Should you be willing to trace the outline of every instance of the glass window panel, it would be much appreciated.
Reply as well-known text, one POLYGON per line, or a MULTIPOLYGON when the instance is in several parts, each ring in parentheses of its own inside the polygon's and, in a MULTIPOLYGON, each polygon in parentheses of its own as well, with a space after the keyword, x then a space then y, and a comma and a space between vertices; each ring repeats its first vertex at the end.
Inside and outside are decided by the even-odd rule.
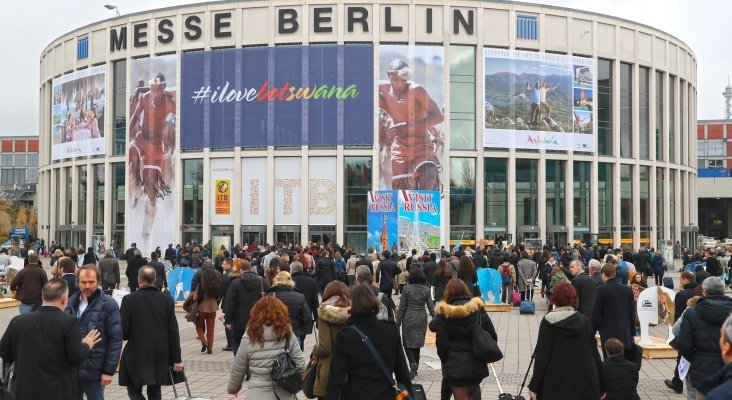
POLYGON ((471 150, 475 148, 476 131, 475 126, 475 50, 474 46, 457 46, 450 46, 450 130, 449 134, 451 149, 460 150, 471 150))
POLYGON ((191 159, 189 160, 184 160, 183 201, 183 218, 184 224, 203 224, 203 160, 199 159, 191 159))
POLYGON ((120 60, 113 63, 113 74, 114 72, 113 82, 114 86, 113 91, 113 106, 114 114, 113 119, 114 126, 113 149, 113 154, 118 155, 125 154, 126 144, 126 116, 128 104, 126 90, 126 80, 127 60, 120 60))
POLYGON ((633 209, 632 202, 633 196, 632 183, 633 185, 632 165, 622 164, 620 168, 620 192, 621 210, 620 214, 622 226, 633 226, 633 209))
POLYGON ((639 69, 639 157, 646 160, 650 158, 649 145, 650 136, 649 133, 649 80, 649 69, 641 66, 639 69))
POLYGON ((27 166, 30 167, 38 167, 38 155, 37 153, 35 154, 28 154, 27 157, 27 166))
POLYGON ((628 158, 633 157, 632 144, 632 93, 632 65, 621 63, 620 66, 620 156, 628 158))
POLYGON ((498 226, 507 226, 508 203, 507 176, 507 172, 508 160, 499 158, 486 158, 484 161, 485 193, 484 197, 485 215, 485 227, 498 226))
POLYGON ((589 227, 590 221, 591 200, 590 179, 591 163, 583 161, 575 161, 573 167, 573 193, 574 199, 573 203, 574 225, 577 226, 589 227))
POLYGON ((639 190, 640 204, 640 223, 641 227, 645 227, 649 226, 651 222, 650 219, 650 167, 646 166, 639 166, 639 180, 640 186, 639 190))
POLYGON ((557 160, 546 160, 546 221, 547 225, 565 225, 565 162, 557 160))
POLYGON ((598 163, 598 222, 600 226, 613 226, 613 205, 614 191, 613 168, 613 164, 605 163, 598 163))
POLYGON ((450 225, 475 226, 475 158, 459 158, 453 157, 450 161, 450 225))
MULTIPOLYGON (((112 210, 112 224, 118 226, 124 226, 125 222, 125 203, 126 199, 125 182, 125 167, 124 163, 111 163, 112 171, 112 202, 111 206, 112 210)), ((121 246, 124 242, 120 242, 121 246)), ((121 235, 119 240, 122 240, 121 235)))
POLYGON ((656 160, 663 160, 663 151, 664 147, 663 136, 664 111, 663 107, 664 81, 664 72, 656 72, 656 97, 655 101, 656 109, 655 107, 656 115, 656 160))
POLYGON ((357 226, 362 227, 367 225, 367 194, 371 189, 371 183, 372 175, 371 173, 372 161, 371 157, 345 157, 344 186, 344 200, 346 207, 344 211, 344 224, 347 232, 352 227, 357 226))
POLYGON ((65 168, 66 188, 66 223, 71 224, 76 222, 72 220, 72 202, 73 194, 72 187, 73 189, 72 182, 72 171, 71 167, 65 168))
POLYGON ((598 155, 613 155, 613 107, 613 76, 612 61, 602 59, 598 59, 598 82, 597 105, 598 109, 597 113, 598 123, 598 155))
POLYGON ((78 179, 79 184, 78 187, 78 224, 86 224, 87 197, 87 166, 79 166, 78 171, 79 176, 78 179))
POLYGON ((674 76, 670 76, 669 85, 669 117, 668 122, 669 130, 668 150, 669 152, 669 162, 674 163, 675 161, 675 117, 675 94, 676 92, 675 87, 676 79, 674 76))
POLYGON ((676 204, 675 197, 675 191, 676 171, 671 169, 670 173, 670 177, 668 182, 669 186, 669 199, 670 221, 670 226, 672 239, 675 239, 676 221, 676 217, 675 208, 676 204))
POLYGON ((680 151, 680 158, 679 163, 684 165, 688 165, 688 147, 686 138, 688 133, 688 127, 686 118, 687 116, 684 110, 685 105, 686 101, 686 85, 684 80, 680 78, 679 96, 680 94, 680 104, 679 108, 680 122, 679 133, 681 146, 679 147, 680 151))
POLYGON ((538 160, 526 159, 516 159, 516 221, 517 225, 538 225, 537 209, 538 209, 537 193, 538 189, 538 160))
POLYGON ((27 156, 24 154, 16 154, 14 157, 14 167, 19 168, 26 167, 27 165, 27 156))
POLYGON ((93 195, 93 203, 94 207, 93 212, 93 221, 94 225, 104 225, 104 221, 105 181, 105 164, 99 164, 94 166, 93 195))
POLYGON ((659 236, 663 234, 663 225, 664 203, 665 196, 663 191, 664 179, 664 168, 656 168, 656 219, 657 231, 659 232, 659 236))

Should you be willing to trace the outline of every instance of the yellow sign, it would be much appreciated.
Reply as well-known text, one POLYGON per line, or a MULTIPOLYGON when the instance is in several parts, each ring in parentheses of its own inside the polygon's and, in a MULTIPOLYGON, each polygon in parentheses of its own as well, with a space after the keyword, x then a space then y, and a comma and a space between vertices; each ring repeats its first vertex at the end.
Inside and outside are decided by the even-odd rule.
POLYGON ((231 189, 230 180, 226 179, 227 180, 215 180, 215 211, 216 215, 229 215, 231 212, 231 189))

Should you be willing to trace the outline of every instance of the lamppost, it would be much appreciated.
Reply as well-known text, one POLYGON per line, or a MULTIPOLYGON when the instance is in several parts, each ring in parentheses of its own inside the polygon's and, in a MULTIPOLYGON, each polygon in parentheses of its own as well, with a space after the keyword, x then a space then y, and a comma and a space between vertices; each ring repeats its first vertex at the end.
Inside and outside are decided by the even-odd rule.
POLYGON ((115 5, 114 5, 107 4, 103 7, 111 11, 112 10, 114 10, 116 14, 116 16, 120 16, 120 14, 117 6, 115 5))

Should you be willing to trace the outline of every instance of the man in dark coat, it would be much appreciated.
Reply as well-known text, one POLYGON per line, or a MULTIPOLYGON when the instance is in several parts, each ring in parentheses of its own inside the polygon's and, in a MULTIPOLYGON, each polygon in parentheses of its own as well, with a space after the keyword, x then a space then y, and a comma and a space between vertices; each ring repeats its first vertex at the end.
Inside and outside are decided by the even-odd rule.
POLYGON ((123 297, 120 310, 124 338, 127 342, 120 361, 119 384, 126 387, 130 400, 143 400, 142 387, 147 386, 148 399, 161 399, 161 385, 170 385, 170 367, 176 372, 182 371, 183 365, 181 357, 180 338, 172 297, 163 294, 155 287, 156 275, 154 267, 144 266, 138 270, 138 280, 139 290, 123 297))
MULTIPOLYGON (((696 277, 695 274, 689 271, 683 271, 680 276, 679 283, 682 289, 676 293, 674 300, 674 306, 675 310, 674 315, 674 323, 678 320, 687 307, 687 301, 696 295, 696 288, 698 285, 695 281, 696 277)), ((680 395, 683 391, 683 383, 678 374, 678 365, 681 357, 680 353, 677 357, 676 367, 674 369, 674 376, 672 380, 666 379, 664 381, 665 385, 680 395)))
MULTIPOLYGON (((290 270, 292 279, 295 283, 295 288, 305 296, 307 306, 312 313, 313 321, 318 321, 318 312, 319 302, 317 288, 316 284, 313 278, 304 275, 303 270, 303 265, 299 261, 295 261, 290 264, 290 270)), ((304 334, 302 338, 304 340, 304 334)))
POLYGON ((650 258, 645 248, 641 248, 639 252, 634 255, 635 261, 636 272, 642 274, 644 279, 646 279, 648 275, 648 271, 650 258))
POLYGON ((81 335, 85 335, 94 327, 101 332, 101 342, 90 351, 89 357, 84 360, 79 368, 79 394, 85 393, 87 400, 104 400, 104 387, 112 382, 120 356, 123 338, 120 313, 116 301, 111 297, 105 294, 99 287, 101 276, 99 269, 92 265, 84 265, 78 271, 79 292, 71 297, 65 309, 66 313, 79 319, 81 335))
POLYGON ((383 253, 383 258, 378 265, 378 269, 376 272, 376 279, 379 283, 379 287, 380 291, 390 298, 391 298, 393 290, 393 281, 399 273, 399 269, 394 261, 390 259, 391 254, 387 249, 383 253))
MULTIPOLYGON (((429 256, 429 261, 423 264, 423 270, 425 274, 427 281, 427 285, 430 286, 433 280, 436 269, 437 264, 436 259, 437 254, 433 252, 429 256)), ((486 261, 481 252, 476 252, 477 257, 483 260, 483 267, 487 266, 486 265, 486 261)))
POLYGON ((703 266, 698 264, 695 268, 696 283, 699 285, 703 284, 704 280, 711 276, 711 274, 705 270, 703 266))
POLYGON ((135 250, 137 250, 136 245, 136 243, 132 243, 130 248, 125 251, 124 258, 122 258, 128 262, 128 263, 134 258, 135 254, 135 250))
POLYGON ((497 246, 493 250, 489 259, 489 264, 488 262, 489 267, 497 270, 499 266, 503 263, 503 256, 502 256, 497 246))
POLYGON ((128 285, 132 293, 138 288, 138 272, 140 268, 146 264, 146 262, 141 253, 140 250, 135 249, 130 259, 127 259, 127 264, 126 275, 128 279, 128 285))
POLYGON ((78 365, 101 339, 98 330, 92 330, 82 339, 77 318, 63 313, 68 301, 68 287, 63 279, 56 278, 51 280, 42 287, 43 304, 38 311, 13 317, 0 341, 0 355, 5 363, 14 363, 15 376, 14 393, 17 399, 69 400, 77 398, 77 387, 78 365))
POLYGON ((721 270, 721 266, 718 260, 714 251, 708 251, 706 254, 706 260, 707 266, 706 271, 712 276, 720 276, 722 271, 721 270))
POLYGON ((114 257, 111 249, 107 249, 105 252, 105 257, 99 261, 99 267, 102 278, 101 282, 102 286, 102 290, 118 289, 120 282, 120 270, 118 260, 114 257))
POLYGON ((158 260, 160 255, 156 252, 154 250, 151 254, 151 260, 145 265, 151 266, 155 269, 156 273, 156 280, 155 285, 158 289, 167 288, 167 279, 165 271, 165 265, 158 260))
POLYGON ((625 359, 634 360, 635 346, 633 336, 635 328, 635 307, 632 289, 620 283, 615 277, 616 271, 612 264, 606 264, 601 268, 602 277, 604 284, 597 289, 597 294, 592 313, 591 326, 592 335, 599 330, 602 345, 610 338, 615 338, 623 342, 625 350, 625 359))
POLYGON ((250 317, 250 312, 253 306, 263 295, 269 288, 269 284, 265 280, 252 270, 251 264, 245 262, 240 266, 243 272, 241 276, 230 283, 224 303, 225 323, 227 328, 232 330, 233 338, 232 347, 234 354, 236 354, 248 322, 250 317))
POLYGON ((679 335, 675 337, 676 346, 682 356, 688 360, 691 364, 688 374, 690 386, 694 388, 699 388, 703 381, 719 371, 724 365, 719 349, 720 329, 725 320, 732 311, 732 299, 725 295, 725 283, 718 277, 708 277, 702 285, 703 297, 698 300, 695 307, 687 309, 682 318, 679 335))
POLYGON ((720 330, 720 339, 719 344, 721 352, 725 365, 721 370, 705 380, 699 387, 699 392, 703 394, 705 400, 728 400, 732 391, 732 317, 728 317, 720 330))
POLYGON ((169 261, 172 265, 175 265, 176 257, 176 249, 174 248, 172 242, 165 251, 164 259, 169 261))
POLYGON ((577 310, 588 318, 588 320, 591 320, 592 314, 597 292, 597 287, 594 280, 588 274, 584 272, 584 267, 581 261, 577 259, 570 262, 570 269, 574 277, 571 282, 577 294, 578 302, 577 310))
POLYGON ((16 291, 15 298, 21 302, 18 313, 22 314, 30 312, 42 302, 42 289, 48 280, 45 270, 38 264, 38 256, 34 254, 28 257, 28 265, 21 269, 12 281, 10 285, 10 291, 16 291))
POLYGON ((357 268, 362 265, 367 266, 373 275, 373 265, 368 256, 363 253, 362 253, 360 257, 356 262, 356 268, 357 268))

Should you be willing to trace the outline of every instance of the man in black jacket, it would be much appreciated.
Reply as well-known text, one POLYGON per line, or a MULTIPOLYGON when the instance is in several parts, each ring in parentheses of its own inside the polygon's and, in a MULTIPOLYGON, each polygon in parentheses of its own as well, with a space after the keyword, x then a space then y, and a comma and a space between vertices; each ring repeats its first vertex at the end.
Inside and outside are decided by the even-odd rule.
MULTIPOLYGON (((318 321, 318 311, 319 303, 317 287, 314 279, 303 274, 303 265, 298 261, 293 261, 290 265, 291 278, 295 283, 295 289, 297 290, 305 296, 306 303, 312 314, 313 321, 318 321)), ((300 343, 304 343, 305 335, 302 335, 300 343)))
POLYGON ((372 274, 373 274, 373 265, 371 261, 370 262, 370 257, 363 253, 361 253, 360 257, 356 262, 356 268, 357 268, 362 265, 367 266, 372 274))
POLYGON ((399 270, 395 262, 390 259, 391 254, 387 249, 383 253, 383 258, 380 262, 376 274, 376 279, 379 283, 379 287, 380 291, 390 298, 391 298, 393 290, 393 284, 394 280, 399 273, 399 270))
POLYGON ((695 268, 695 276, 696 282, 698 285, 702 285, 704 281, 711 276, 711 274, 703 268, 705 267, 701 265, 697 265, 695 268))
POLYGON ((165 251, 164 259, 170 261, 171 265, 175 265, 176 257, 176 251, 172 243, 170 243, 165 251))
POLYGON ((603 285, 597 289, 597 294, 592 313, 591 326, 591 331, 593 335, 599 330, 602 344, 612 337, 618 339, 625 345, 625 359, 634 360, 633 354, 635 350, 635 346, 633 336, 635 328, 635 307, 632 289, 616 279, 616 268, 611 264, 605 264, 601 269, 603 285))
POLYGON ((718 260, 714 251, 706 251, 706 260, 707 266, 706 271, 712 276, 720 276, 722 271, 721 270, 721 266, 718 260))
POLYGON ((139 268, 137 280, 139 290, 123 297, 120 309, 123 337, 127 342, 121 357, 119 369, 119 384, 126 387, 130 399, 138 400, 143 399, 142 387, 147 386, 148 399, 161 399, 161 385, 170 385, 170 369, 176 372, 182 371, 183 367, 180 344, 180 337, 172 297, 161 293, 155 286, 156 276, 155 269, 149 265, 139 268))
POLYGON ((718 277, 709 277, 702 283, 703 297, 698 300, 695 307, 690 308, 685 312, 681 323, 679 335, 675 339, 677 348, 682 356, 690 362, 691 366, 688 373, 690 387, 697 388, 707 378, 719 371, 724 365, 719 349, 720 328, 732 310, 732 298, 725 296, 725 283, 718 277))
MULTIPOLYGON (((676 293, 674 300, 674 306, 675 310, 674 315, 674 323, 679 319, 687 307, 687 301, 696 295, 696 287, 698 286, 695 274, 689 271, 683 271, 680 276, 679 283, 682 289, 676 293)), ((683 383, 678 374, 678 365, 681 357, 680 353, 677 357, 676 367, 674 369, 674 377, 670 380, 668 379, 664 380, 665 385, 680 395, 683 391, 683 383)))
POLYGON ((264 294, 269 288, 268 283, 261 277, 256 272, 252 271, 251 264, 245 261, 241 265, 242 275, 238 278, 230 283, 226 297, 224 308, 226 328, 232 330, 233 335, 232 340, 234 356, 238 349, 250 317, 250 312, 253 306, 264 294))
POLYGON ((616 339, 610 339, 605 343, 605 347, 607 358, 603 364, 603 369, 607 383, 607 390, 605 400, 640 400, 637 390, 637 386, 639 379, 639 369, 637 365, 627 360, 623 357, 624 349, 623 343, 616 339))
POLYGON ((591 320, 592 314, 597 292, 597 287, 593 278, 584 272, 584 266, 581 260, 574 260, 570 262, 570 270, 574 276, 571 283, 577 293, 578 303, 577 310, 591 320))
POLYGON ((134 253, 136 249, 137 251, 136 244, 137 243, 132 243, 130 248, 126 250, 123 259, 127 261, 128 263, 133 260, 133 259, 135 255, 134 253))
POLYGON ((13 317, 0 341, 0 357, 7 363, 14 363, 15 374, 14 393, 17 399, 69 400, 77 398, 77 390, 78 364, 87 357, 90 351, 102 338, 96 329, 92 330, 82 339, 80 332, 78 319, 63 312, 68 302, 68 288, 66 280, 55 278, 46 283, 42 289, 43 304, 38 311, 13 317))
POLYGON ((641 248, 638 253, 634 254, 635 261, 636 273, 641 273, 644 279, 646 279, 648 275, 648 271, 650 258, 645 248, 641 248))

